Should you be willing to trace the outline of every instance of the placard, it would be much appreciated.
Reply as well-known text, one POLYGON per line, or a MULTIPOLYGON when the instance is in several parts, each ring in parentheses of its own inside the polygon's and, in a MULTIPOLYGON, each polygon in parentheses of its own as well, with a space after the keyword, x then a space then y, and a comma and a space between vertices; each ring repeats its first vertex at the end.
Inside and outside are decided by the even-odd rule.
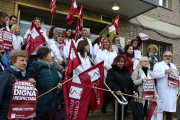
POLYGON ((139 59, 141 58, 141 50, 134 50, 134 54, 135 60, 133 63, 133 69, 134 71, 139 63, 139 59))
POLYGON ((31 118, 36 117, 36 110, 37 102, 38 92, 34 85, 30 82, 25 80, 17 80, 13 82, 13 87, 11 97, 9 108, 8 115, 8 119, 14 120, 21 119, 27 119, 31 118))
POLYGON ((3 37, 2 37, 4 45, 4 49, 11 50, 13 50, 13 44, 12 46, 13 38, 13 33, 8 31, 3 31, 3 37))
POLYGON ((116 55, 119 55, 118 46, 116 45, 112 45, 112 49, 118 54, 116 55))
POLYGON ((152 100, 154 99, 154 80, 152 79, 150 79, 143 82, 143 92, 144 98, 152 100))
POLYGON ((168 74, 168 85, 169 87, 173 87, 178 88, 179 86, 179 74, 177 70, 172 68, 170 69, 172 69, 171 73, 168 74))
POLYGON ((3 37, 2 39, 3 35, 2 30, 0 30, 0 52, 4 52, 5 51, 4 48, 3 37))

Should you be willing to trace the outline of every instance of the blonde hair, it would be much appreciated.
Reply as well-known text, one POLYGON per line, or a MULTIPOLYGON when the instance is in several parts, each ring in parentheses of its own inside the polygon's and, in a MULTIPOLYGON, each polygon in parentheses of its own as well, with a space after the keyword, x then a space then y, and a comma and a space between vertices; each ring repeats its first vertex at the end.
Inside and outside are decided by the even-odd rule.
MULTIPOLYGON (((103 41, 108 40, 109 44, 109 51, 112 52, 113 52, 112 46, 112 42, 108 39, 110 38, 106 38, 102 41, 105 42, 103 41)), ((102 42, 102 45, 101 50, 103 51, 105 49, 102 42)))
POLYGON ((156 53, 158 51, 158 47, 154 44, 152 44, 148 46, 147 50, 149 53, 149 51, 152 46, 155 50, 156 53))
POLYGON ((29 53, 27 51, 23 50, 21 50, 17 49, 13 51, 10 58, 10 64, 13 65, 11 64, 16 63, 17 58, 18 56, 23 57, 28 57, 29 53))
MULTIPOLYGON (((142 64, 141 66, 140 62, 142 62, 147 59, 149 62, 149 58, 145 56, 144 56, 139 59, 139 64, 137 65, 136 69, 141 69, 142 68, 142 64)), ((150 65, 149 63, 148 69, 150 70, 150 65)))
MULTIPOLYGON (((20 25, 16 24, 13 24, 11 28, 11 32, 14 34, 18 26, 19 28, 20 26, 20 30, 21 29, 20 25)), ((20 37, 20 34, 19 35, 20 37)))

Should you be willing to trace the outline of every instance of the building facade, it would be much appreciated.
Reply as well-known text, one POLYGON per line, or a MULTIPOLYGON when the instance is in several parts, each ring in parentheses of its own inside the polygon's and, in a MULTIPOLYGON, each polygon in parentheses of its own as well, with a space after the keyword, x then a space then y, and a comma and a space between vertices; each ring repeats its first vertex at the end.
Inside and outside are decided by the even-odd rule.
MULTIPOLYGON (((119 29, 119 35, 123 46, 128 42, 126 41, 133 39, 137 36, 140 31, 150 36, 151 39, 147 41, 144 41, 142 45, 143 55, 145 55, 147 51, 147 46, 151 44, 156 44, 159 49, 159 53, 162 57, 162 53, 167 50, 172 51, 173 55, 173 62, 176 66, 180 68, 180 57, 179 53, 180 49, 180 20, 179 22, 180 16, 180 0, 159 0, 159 6, 142 14, 136 16, 131 19, 124 15, 120 14, 119 29)), ((9 16, 14 14, 18 16, 18 21, 21 26, 21 35, 23 36, 26 31, 30 28, 31 22, 32 19, 37 16, 42 18, 43 22, 42 27, 48 31, 51 26, 51 22, 50 5, 51 0, 0 0, 0 11, 6 12, 9 16)), ((84 27, 91 28, 91 39, 95 38, 106 26, 110 24, 110 22, 108 19, 107 21, 102 19, 102 16, 105 16, 107 18, 113 19, 118 15, 107 11, 91 7, 93 6, 83 5, 84 21, 84 27)), ((71 1, 65 0, 57 0, 56 9, 56 16, 53 20, 53 25, 57 26, 60 31, 64 30, 66 28, 71 28, 75 31, 76 25, 77 16, 75 16, 75 20, 71 25, 67 25, 65 22, 66 17, 69 11, 71 5, 71 1)), ((78 4, 78 0, 77 0, 78 8, 82 4, 78 4)))

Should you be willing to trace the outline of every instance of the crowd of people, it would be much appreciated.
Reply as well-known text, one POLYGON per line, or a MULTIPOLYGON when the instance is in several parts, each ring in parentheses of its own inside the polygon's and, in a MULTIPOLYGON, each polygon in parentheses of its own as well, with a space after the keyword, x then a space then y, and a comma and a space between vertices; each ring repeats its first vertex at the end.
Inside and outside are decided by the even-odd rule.
MULTIPOLYGON (((55 26, 51 27, 48 35, 41 29, 42 19, 38 17, 34 18, 34 22, 44 37, 48 44, 45 43, 34 50, 28 60, 28 52, 24 51, 30 31, 30 28, 23 37, 20 34, 21 27, 17 23, 17 17, 13 15, 9 17, 8 16, 5 12, 0 12, 0 29, 10 31, 13 33, 13 41, 12 43, 14 50, 6 51, 0 53, 2 58, 4 53, 8 53, 10 60, 9 64, 6 68, 0 58, 0 120, 6 120, 8 112, 12 89, 13 82, 16 80, 28 80, 38 89, 38 96, 57 86, 57 89, 52 91, 38 99, 36 112, 37 116, 34 120, 46 120, 46 110, 50 107, 52 102, 56 99, 58 99, 58 95, 57 90, 63 91, 62 90, 62 81, 64 78, 67 61, 69 54, 69 50, 72 40, 77 50, 78 54, 82 64, 73 70, 72 77, 77 75, 90 68, 94 64, 90 61, 94 61, 96 64, 104 60, 104 73, 105 77, 104 80, 111 89, 120 97, 121 93, 124 93, 134 95, 135 98, 140 97, 144 97, 142 83, 150 79, 154 79, 155 83, 154 90, 154 99, 156 102, 159 98, 163 103, 163 111, 166 112, 166 120, 172 120, 176 109, 172 109, 178 93, 178 89, 168 86, 168 75, 172 70, 172 68, 177 70, 176 66, 171 62, 172 58, 172 53, 169 51, 165 51, 162 57, 158 54, 158 47, 153 44, 149 45, 147 54, 139 59, 139 63, 135 69, 133 69, 133 64, 135 60, 135 50, 140 50, 141 40, 139 36, 132 40, 125 46, 121 46, 119 37, 117 35, 111 40, 103 35, 101 35, 101 44, 98 38, 92 41, 87 37, 88 33, 86 29, 82 29, 81 34, 82 37, 76 41, 72 37, 72 29, 68 28, 66 30, 66 38, 62 32, 59 32, 55 26), (118 54, 112 49, 112 45, 118 46, 118 54), (5 25, 10 18, 9 26, 5 25)), ((105 114, 106 112, 106 107, 110 97, 104 91, 104 103, 101 112, 105 114)), ((146 115, 150 100, 137 99, 137 101, 143 104, 144 110, 146 115)), ((77 76, 71 81, 82 84, 77 76)), ((119 111, 118 120, 121 120, 121 105, 119 105, 119 111)), ((124 97, 129 101, 133 98, 125 96, 124 97)), ((125 116, 126 116, 128 105, 125 108, 125 116)))

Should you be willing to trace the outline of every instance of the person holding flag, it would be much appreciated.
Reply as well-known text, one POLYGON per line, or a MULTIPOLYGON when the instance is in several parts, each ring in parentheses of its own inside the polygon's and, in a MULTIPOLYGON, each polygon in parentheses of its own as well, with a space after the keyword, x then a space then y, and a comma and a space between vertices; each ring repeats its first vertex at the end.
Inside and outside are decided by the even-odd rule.
POLYGON ((58 99, 58 95, 57 90, 60 90, 62 86, 62 80, 59 76, 55 67, 51 65, 53 64, 52 59, 51 51, 50 49, 46 47, 41 47, 37 52, 37 61, 33 61, 31 66, 28 70, 28 73, 30 77, 35 79, 37 84, 38 96, 42 94, 55 87, 57 87, 58 88, 50 92, 39 98, 38 97, 36 113, 37 117, 33 119, 35 120, 47 120, 46 111, 47 109, 51 107, 51 103, 55 100, 58 99))
MULTIPOLYGON (((73 77, 77 75, 90 68, 91 67, 91 63, 88 56, 87 57, 86 53, 89 52, 89 43, 86 41, 80 41, 78 45, 77 50, 79 57, 81 61, 81 65, 80 65, 74 70, 73 71, 73 77)), ((78 78, 80 77, 77 77, 73 79, 72 82, 81 83, 80 79, 78 78)))
MULTIPOLYGON (((44 37, 42 38, 46 40, 47 42, 48 40, 48 38, 45 31, 41 30, 42 19, 38 17, 35 17, 33 21, 35 24, 37 28, 40 32, 42 35, 41 37, 44 37)), ((38 50, 38 48, 35 48, 35 49, 31 55, 30 53, 30 56, 28 60, 28 63, 27 68, 29 68, 32 62, 32 61, 36 59, 36 54, 38 50)), ((28 40, 27 42, 30 32, 31 32, 29 28, 24 36, 26 46, 27 48, 27 44, 28 40)), ((45 45, 45 41, 44 41, 44 45, 45 45)))
POLYGON ((71 41, 73 41, 74 45, 75 43, 74 38, 73 40, 71 36, 72 34, 72 29, 68 28, 67 28, 65 33, 66 33, 64 37, 64 56, 65 60, 67 60, 69 55, 69 50, 71 45, 71 41))
MULTIPOLYGON (((131 78, 131 76, 127 67, 125 67, 126 61, 125 62, 125 57, 121 55, 120 55, 118 56, 114 59, 114 60, 112 64, 112 68, 108 71, 107 76, 106 82, 109 87, 114 91, 116 92, 116 95, 121 95, 121 91, 123 93, 130 94, 134 93, 134 97, 137 98, 138 96, 138 91, 131 78)), ((118 105, 118 120, 121 120, 122 112, 122 107, 119 103, 118 105)), ((128 109, 128 105, 127 104, 124 108, 124 118, 126 117, 127 109, 128 109)), ((129 103, 131 98, 128 96, 124 96, 128 102, 129 103)))

